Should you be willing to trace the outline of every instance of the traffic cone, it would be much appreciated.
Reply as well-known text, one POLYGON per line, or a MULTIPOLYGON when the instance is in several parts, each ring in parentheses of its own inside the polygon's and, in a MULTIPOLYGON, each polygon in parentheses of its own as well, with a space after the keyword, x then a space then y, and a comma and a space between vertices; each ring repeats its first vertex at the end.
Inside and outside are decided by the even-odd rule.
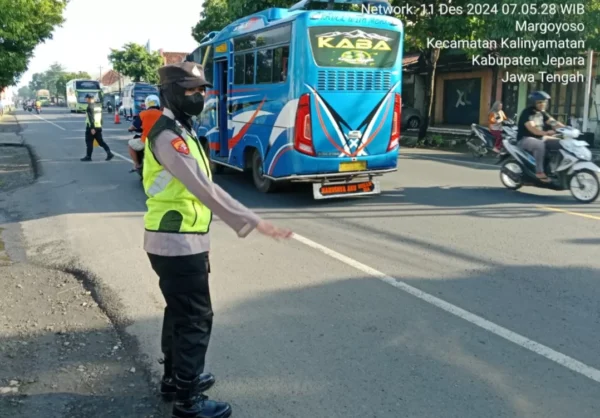
POLYGON ((117 112, 119 111, 115 112, 114 124, 118 124, 122 123, 120 121, 119 112, 117 112))
POLYGON ((99 145, 96 139, 94 139, 93 143, 93 147, 98 147, 99 145))

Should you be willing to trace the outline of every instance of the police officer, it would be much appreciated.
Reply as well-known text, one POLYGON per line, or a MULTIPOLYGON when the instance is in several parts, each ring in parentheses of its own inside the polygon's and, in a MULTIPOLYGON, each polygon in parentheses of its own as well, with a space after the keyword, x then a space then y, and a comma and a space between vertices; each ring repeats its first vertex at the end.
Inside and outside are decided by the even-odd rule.
POLYGON ((93 150, 93 143, 95 138, 98 143, 107 153, 106 161, 110 160, 114 157, 108 145, 104 142, 102 134, 102 108, 100 104, 95 104, 93 95, 87 93, 86 98, 88 105, 86 111, 86 128, 85 132, 86 152, 86 156, 80 160, 83 161, 92 161, 91 157, 93 150))
POLYGON ((159 69, 161 97, 163 113, 148 134, 143 165, 143 183, 147 198, 147 212, 144 217, 145 227, 144 247, 153 269, 159 277, 159 285, 166 302, 161 342, 164 359, 164 374, 161 384, 161 393, 175 397, 172 414, 173 418, 217 418, 230 417, 232 410, 229 404, 208 399, 203 393, 215 383, 215 377, 209 373, 204 373, 205 359, 211 333, 213 314, 208 280, 210 271, 209 254, 210 246, 209 233, 213 212, 243 239, 254 229, 275 239, 291 237, 291 231, 273 226, 234 199, 213 181, 208 159, 192 128, 192 117, 200 114, 204 106, 205 89, 212 86, 206 81, 202 66, 191 62, 164 66, 159 69))

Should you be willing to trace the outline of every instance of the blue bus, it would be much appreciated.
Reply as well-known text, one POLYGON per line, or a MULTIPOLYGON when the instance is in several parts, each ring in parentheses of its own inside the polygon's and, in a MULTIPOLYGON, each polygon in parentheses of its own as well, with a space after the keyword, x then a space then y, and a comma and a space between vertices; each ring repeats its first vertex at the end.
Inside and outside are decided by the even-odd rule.
POLYGON ((139 114, 142 109, 141 105, 145 103, 146 97, 152 94, 159 96, 159 89, 152 84, 140 82, 135 82, 124 87, 122 100, 123 102, 123 106, 121 110, 123 115, 129 118, 139 114))
POLYGON ((396 18, 380 14, 332 10, 333 6, 350 3, 355 9, 366 3, 359 0, 304 0, 288 9, 272 8, 235 21, 220 31, 208 34, 187 60, 203 64, 207 78, 215 87, 206 94, 204 111, 197 117, 194 127, 210 158, 213 169, 218 173, 225 167, 251 172, 256 189, 266 193, 274 190, 284 182, 312 182, 314 199, 321 199, 346 196, 380 194, 380 186, 375 177, 397 170, 400 129, 402 66, 404 32, 402 23, 396 18))

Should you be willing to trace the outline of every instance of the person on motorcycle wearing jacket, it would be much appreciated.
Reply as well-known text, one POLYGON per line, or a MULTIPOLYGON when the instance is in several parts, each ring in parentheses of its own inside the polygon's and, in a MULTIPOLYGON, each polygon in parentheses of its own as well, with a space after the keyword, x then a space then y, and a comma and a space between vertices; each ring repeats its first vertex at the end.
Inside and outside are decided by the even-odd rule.
POLYGON ((141 166, 141 161, 138 160, 138 152, 144 149, 147 136, 157 120, 159 119, 162 114, 160 107, 160 100, 158 96, 154 95, 149 95, 145 100, 144 104, 146 109, 141 112, 135 117, 129 130, 131 132, 141 132, 141 138, 134 138, 129 141, 129 153, 134 163, 134 169, 139 169, 141 166))
POLYGON ((519 118, 518 125, 517 139, 521 148, 531 153, 534 157, 536 161, 536 175, 538 179, 544 182, 550 181, 545 172, 544 165, 546 150, 554 150, 560 147, 559 140, 545 137, 555 135, 554 129, 564 127, 565 125, 557 121, 546 112, 547 104, 551 97, 545 91, 534 91, 528 97, 528 107, 523 110, 519 118))
POLYGON ((39 109, 40 107, 41 109, 41 100, 40 102, 39 100, 35 102, 35 107, 39 109))

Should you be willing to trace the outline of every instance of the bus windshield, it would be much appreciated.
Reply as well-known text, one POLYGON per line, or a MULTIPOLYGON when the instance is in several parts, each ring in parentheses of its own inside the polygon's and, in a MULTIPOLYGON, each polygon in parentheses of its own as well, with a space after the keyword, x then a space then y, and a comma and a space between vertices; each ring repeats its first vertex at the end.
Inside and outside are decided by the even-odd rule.
POLYGON ((325 26, 309 27, 309 34, 313 56, 317 65, 321 67, 368 68, 375 68, 379 69, 390 68, 394 65, 398 54, 401 33, 382 29, 361 27, 325 26))
POLYGON ((87 101, 86 96, 89 94, 93 95, 95 103, 99 103, 100 101, 99 93, 97 92, 91 92, 79 91, 78 93, 77 91, 78 101, 80 103, 86 103, 87 101))

